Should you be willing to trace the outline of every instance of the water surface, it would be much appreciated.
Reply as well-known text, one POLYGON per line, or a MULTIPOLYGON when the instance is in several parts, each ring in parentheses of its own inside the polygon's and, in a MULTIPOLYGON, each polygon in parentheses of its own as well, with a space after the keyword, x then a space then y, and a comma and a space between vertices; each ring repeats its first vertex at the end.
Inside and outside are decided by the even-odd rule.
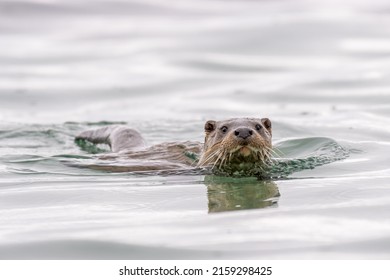
MULTIPOLYGON (((19 0, 0 2, 0 259, 112 259, 235 259, 386 259, 390 257, 390 159, 390 93, 390 5, 385 1, 328 1, 324 3, 300 0, 292 1, 194 1, 121 1, 50 1, 19 0), (151 145, 167 141, 203 140, 203 124, 210 119, 219 120, 236 116, 268 117, 273 121, 274 142, 279 163, 271 180, 224 178, 194 173, 163 175, 102 172, 72 165, 98 161, 93 153, 82 149, 74 143, 74 136, 84 130, 108 124, 125 124, 138 129, 151 145)), ((104 152, 108 147, 99 146, 97 152, 104 152)))

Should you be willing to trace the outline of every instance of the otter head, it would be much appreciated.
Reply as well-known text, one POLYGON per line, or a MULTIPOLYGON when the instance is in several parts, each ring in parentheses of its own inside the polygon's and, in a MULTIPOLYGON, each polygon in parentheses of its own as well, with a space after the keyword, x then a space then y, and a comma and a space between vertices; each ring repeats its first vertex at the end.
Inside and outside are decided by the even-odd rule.
POLYGON ((243 170, 251 170, 256 168, 260 168, 267 165, 270 160, 272 145, 271 143, 272 133, 271 121, 267 118, 258 119, 256 118, 236 118, 223 121, 214 121, 210 120, 205 123, 205 141, 203 150, 198 165, 201 166, 212 166, 213 169, 217 169, 228 173, 232 173, 243 170))

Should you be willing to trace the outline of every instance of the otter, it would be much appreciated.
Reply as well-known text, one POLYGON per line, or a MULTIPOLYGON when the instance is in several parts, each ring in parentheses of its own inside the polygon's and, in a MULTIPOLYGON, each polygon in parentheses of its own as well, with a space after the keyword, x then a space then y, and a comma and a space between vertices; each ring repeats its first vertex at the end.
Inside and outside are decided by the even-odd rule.
POLYGON ((267 118, 234 118, 221 121, 208 120, 204 125, 205 137, 204 144, 193 141, 189 141, 181 143, 165 143, 148 147, 145 140, 137 130, 124 126, 109 126, 93 130, 84 131, 75 138, 76 142, 87 141, 96 144, 104 143, 109 145, 113 154, 101 155, 98 159, 113 160, 121 160, 121 166, 100 164, 89 167, 96 169, 118 172, 184 169, 197 167, 209 169, 215 174, 245 176, 264 176, 264 171, 271 161, 272 143, 272 130, 271 121, 267 118))
POLYGON ((263 170, 265 166, 267 166, 271 159, 272 145, 272 132, 271 121, 267 118, 258 119, 252 118, 236 118, 223 121, 207 121, 205 125, 205 133, 206 133, 204 146, 198 164, 200 166, 206 166, 211 165, 212 169, 219 172, 231 174, 242 172, 249 175, 254 175, 258 172, 263 170))

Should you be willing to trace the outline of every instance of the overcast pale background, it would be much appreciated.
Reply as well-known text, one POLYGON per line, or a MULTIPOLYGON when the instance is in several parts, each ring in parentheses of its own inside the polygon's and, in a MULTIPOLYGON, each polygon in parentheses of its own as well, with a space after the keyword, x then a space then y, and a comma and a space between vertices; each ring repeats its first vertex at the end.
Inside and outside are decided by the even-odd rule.
POLYGON ((0 258, 319 258, 390 258, 390 217, 389 170, 390 126, 390 1, 339 1, 169 0, 94 1, 80 0, 0 0, 0 258), (111 174, 72 167, 65 163, 78 163, 91 155, 79 149, 73 142, 74 136, 82 130, 102 126, 101 121, 126 123, 139 129, 151 144, 167 141, 203 140, 203 123, 208 119, 221 119, 235 116, 271 117, 274 127, 274 143, 292 158, 299 158, 306 164, 309 157, 326 156, 331 164, 291 174, 288 180, 273 181, 281 196, 270 204, 253 201, 252 191, 261 198, 265 187, 262 183, 222 182, 217 189, 202 176, 139 177, 128 174, 111 174), (227 193, 236 209, 222 207, 215 214, 209 203, 227 193), (343 149, 345 158, 332 153, 334 148, 343 149))

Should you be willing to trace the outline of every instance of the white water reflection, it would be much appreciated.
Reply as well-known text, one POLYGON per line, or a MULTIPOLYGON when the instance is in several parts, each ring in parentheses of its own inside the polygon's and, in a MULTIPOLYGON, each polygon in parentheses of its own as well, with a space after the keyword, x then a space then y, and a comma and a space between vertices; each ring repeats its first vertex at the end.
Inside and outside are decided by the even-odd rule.
POLYGON ((0 2, 0 221, 0 258, 152 258, 338 258, 388 258, 389 212, 388 180, 389 176, 390 48, 390 4, 384 0, 312 1, 306 0, 284 1, 149 0, 143 1, 16 0, 0 2), (292 157, 307 156, 309 139, 330 139, 348 151, 348 158, 318 167, 293 173, 288 179, 273 181, 281 197, 262 198, 264 186, 251 185, 248 192, 243 192, 239 184, 208 187, 204 176, 135 176, 127 174, 111 174, 67 166, 62 160, 75 161, 90 156, 73 143, 73 136, 101 121, 120 122, 138 128, 152 145, 165 141, 203 140, 203 123, 209 119, 221 119, 236 116, 270 117, 274 124, 274 144, 307 143, 285 152, 292 157), (32 254, 42 248, 42 254, 32 254))

